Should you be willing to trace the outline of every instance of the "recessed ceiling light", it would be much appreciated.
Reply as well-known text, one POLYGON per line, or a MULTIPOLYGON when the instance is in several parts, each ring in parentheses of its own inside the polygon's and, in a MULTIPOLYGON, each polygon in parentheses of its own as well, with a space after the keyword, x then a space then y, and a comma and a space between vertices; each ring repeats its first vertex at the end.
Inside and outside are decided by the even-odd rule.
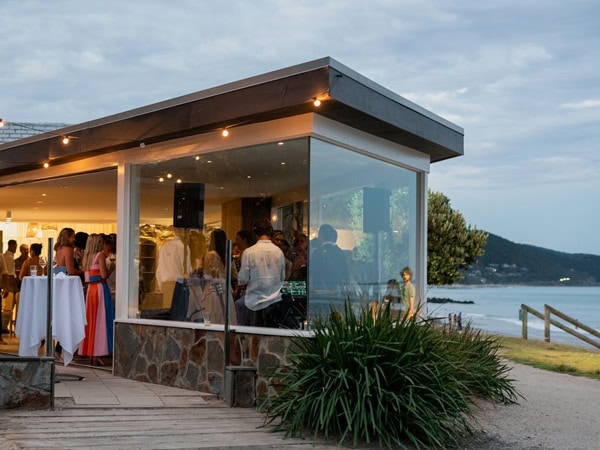
POLYGON ((286 165, 286 162, 281 162, 281 165, 286 165))
POLYGON ((167 178, 171 179, 173 176, 171 173, 168 173, 167 176, 167 178))
POLYGON ((200 160, 200 156, 195 156, 195 160, 197 161, 200 160))
POLYGON ((207 160, 208 165, 209 164, 213 162, 212 160, 207 160))
POLYGON ((45 193, 40 194, 44 197, 48 195, 45 193))
POLYGON ((250 179, 252 177, 249 175, 248 174, 247 179, 250 179))
POLYGON ((279 147, 280 146, 283 146, 284 144, 284 142, 278 142, 279 147))

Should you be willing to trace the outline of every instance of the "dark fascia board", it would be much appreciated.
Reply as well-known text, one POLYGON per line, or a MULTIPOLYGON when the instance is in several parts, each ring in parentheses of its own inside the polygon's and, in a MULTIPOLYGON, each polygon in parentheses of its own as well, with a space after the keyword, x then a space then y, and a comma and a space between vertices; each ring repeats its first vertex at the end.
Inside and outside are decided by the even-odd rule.
POLYGON ((314 112, 385 139, 428 153, 432 162, 463 155, 463 133, 462 129, 356 73, 331 58, 327 57, 124 112, 9 143, 0 145, 0 176, 39 168, 41 163, 51 160, 53 165, 77 160, 104 153, 138 147, 140 143, 151 144, 240 125, 262 122, 306 113, 314 112), (312 102, 315 97, 324 98, 322 105, 317 109, 312 102), (72 137, 71 143, 65 146, 59 138, 65 135, 72 137))

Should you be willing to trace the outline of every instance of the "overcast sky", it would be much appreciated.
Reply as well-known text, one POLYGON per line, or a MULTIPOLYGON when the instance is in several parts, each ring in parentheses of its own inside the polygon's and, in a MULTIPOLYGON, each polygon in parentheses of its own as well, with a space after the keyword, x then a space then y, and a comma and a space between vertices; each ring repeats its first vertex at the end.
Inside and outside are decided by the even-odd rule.
POLYGON ((470 224, 510 240, 566 252, 600 254, 600 2, 596 0, 437 1, 417 0, 308 0, 158 1, 152 0, 52 1, 0 0, 0 117, 8 121, 79 123, 329 55, 377 83, 465 128, 465 156, 431 166, 430 188, 445 193, 470 224))

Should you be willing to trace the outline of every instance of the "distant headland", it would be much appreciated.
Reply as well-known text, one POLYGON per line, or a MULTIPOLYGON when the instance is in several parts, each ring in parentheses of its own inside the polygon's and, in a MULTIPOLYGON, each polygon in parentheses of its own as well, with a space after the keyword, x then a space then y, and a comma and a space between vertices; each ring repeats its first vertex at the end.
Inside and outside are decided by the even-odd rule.
POLYGON ((525 244, 518 244, 507 240, 489 232, 488 239, 485 248, 485 254, 479 258, 477 262, 463 273, 464 279, 459 282, 464 285, 526 285, 549 286, 600 286, 600 256, 588 254, 570 254, 525 244))

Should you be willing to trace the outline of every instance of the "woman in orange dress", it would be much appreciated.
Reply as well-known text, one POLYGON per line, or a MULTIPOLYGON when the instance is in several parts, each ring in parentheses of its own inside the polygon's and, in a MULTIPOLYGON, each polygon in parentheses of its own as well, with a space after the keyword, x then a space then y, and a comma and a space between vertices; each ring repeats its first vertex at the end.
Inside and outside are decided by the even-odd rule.
POLYGON ((103 366, 103 361, 99 357, 111 354, 113 348, 112 335, 113 337, 114 310, 109 288, 106 281, 111 272, 107 269, 105 254, 103 252, 103 238, 98 234, 91 234, 87 241, 82 263, 85 270, 88 283, 86 298, 86 314, 87 324, 85 328, 85 336, 79 348, 79 355, 93 357, 95 362, 103 366))

